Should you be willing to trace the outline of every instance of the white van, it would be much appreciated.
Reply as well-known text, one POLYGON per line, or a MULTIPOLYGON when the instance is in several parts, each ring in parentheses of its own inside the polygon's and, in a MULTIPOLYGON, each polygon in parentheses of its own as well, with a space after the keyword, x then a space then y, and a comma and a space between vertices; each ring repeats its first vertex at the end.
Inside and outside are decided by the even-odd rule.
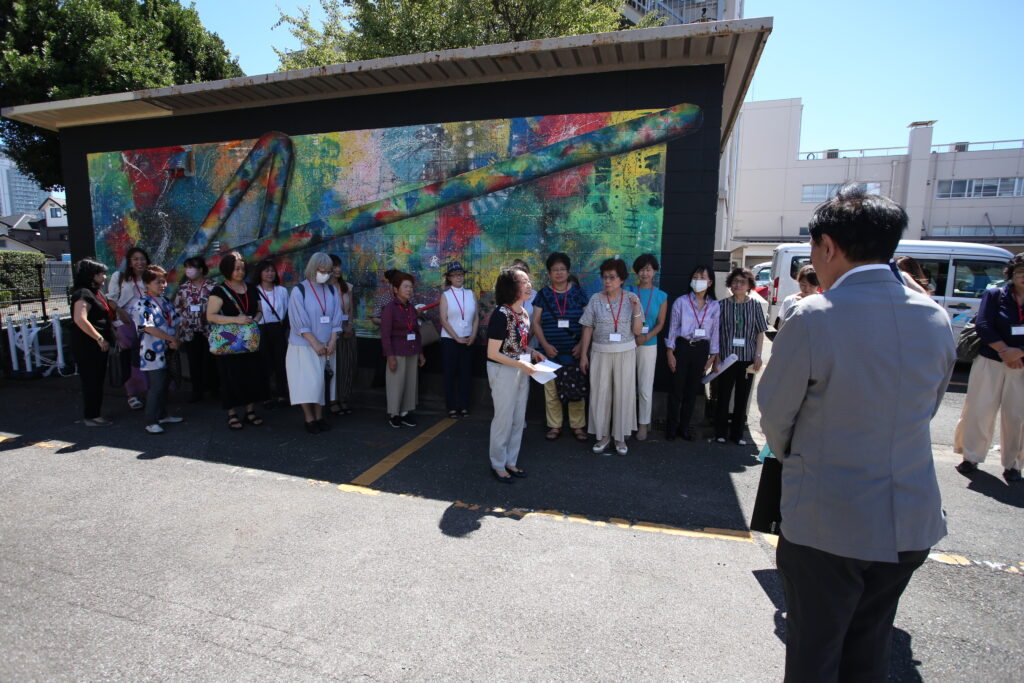
MULTIPOLYGON (((916 259, 929 279, 934 300, 947 311, 953 323, 954 333, 958 334, 963 325, 976 314, 981 296, 991 285, 1003 282, 1003 269, 1013 254, 1002 248, 965 242, 901 240, 894 255, 907 255, 916 259)), ((769 294, 769 323, 778 328, 778 316, 784 298, 797 292, 799 288, 795 279, 800 268, 810 262, 810 245, 806 243, 781 244, 774 250, 772 265, 772 283, 769 294)))

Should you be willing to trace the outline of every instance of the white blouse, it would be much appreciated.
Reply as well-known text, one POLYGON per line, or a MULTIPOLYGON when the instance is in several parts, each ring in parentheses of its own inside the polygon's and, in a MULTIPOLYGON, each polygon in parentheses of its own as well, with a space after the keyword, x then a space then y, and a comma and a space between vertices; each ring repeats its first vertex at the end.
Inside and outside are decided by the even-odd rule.
MULTIPOLYGON (((447 300, 447 321, 452 328, 460 337, 467 337, 472 333, 473 323, 476 316, 477 307, 474 292, 465 288, 459 288, 451 287, 443 293, 447 300)), ((441 338, 453 338, 442 325, 441 338)))
POLYGON ((278 285, 275 286, 272 292, 268 292, 260 285, 256 285, 261 299, 262 309, 262 318, 261 323, 269 323, 282 322, 287 318, 287 314, 289 301, 289 293, 285 287, 278 285))

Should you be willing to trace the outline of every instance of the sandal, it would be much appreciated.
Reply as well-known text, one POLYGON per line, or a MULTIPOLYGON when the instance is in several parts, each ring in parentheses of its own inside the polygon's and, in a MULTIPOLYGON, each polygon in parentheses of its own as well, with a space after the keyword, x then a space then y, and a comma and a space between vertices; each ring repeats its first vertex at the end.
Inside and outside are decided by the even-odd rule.
POLYGON ((455 410, 449 410, 447 414, 448 418, 451 419, 458 419, 459 415, 459 413, 455 410))
POLYGON ((340 407, 341 407, 341 414, 345 415, 349 415, 353 413, 353 409, 343 402, 340 407))
POLYGON ((577 428, 573 430, 575 437, 577 441, 584 442, 589 441, 589 438, 586 432, 581 428, 577 428))
POLYGON ((329 409, 332 415, 336 416, 341 415, 343 411, 338 401, 331 401, 329 404, 329 409))
POLYGON ((235 430, 239 430, 243 429, 244 425, 239 419, 238 415, 234 414, 229 414, 227 423, 230 429, 235 430))
POLYGON ((545 439, 551 441, 555 440, 560 437, 561 429, 559 428, 552 428, 545 434, 545 439))
POLYGON ((248 423, 254 426, 259 426, 263 424, 264 420, 258 417, 255 411, 248 411, 245 416, 248 423))
POLYGON ((144 404, 142 400, 134 396, 130 396, 127 401, 128 405, 131 410, 139 410, 143 408, 144 404))
POLYGON ((460 417, 463 418, 467 418, 470 416, 470 412, 466 409, 464 409, 460 411, 460 417))

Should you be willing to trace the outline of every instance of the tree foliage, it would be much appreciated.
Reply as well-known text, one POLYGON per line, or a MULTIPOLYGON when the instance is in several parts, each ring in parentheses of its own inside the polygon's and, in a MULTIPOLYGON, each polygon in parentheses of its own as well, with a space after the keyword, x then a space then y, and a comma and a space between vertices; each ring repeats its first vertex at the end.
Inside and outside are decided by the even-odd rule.
MULTIPOLYGON (((326 17, 318 29, 311 20, 307 9, 295 15, 282 13, 277 25, 286 25, 303 46, 298 52, 276 50, 282 70, 320 66, 336 63, 488 44, 611 31, 626 27, 619 10, 622 0, 319 0, 326 17)), ((643 21, 642 26, 658 25, 660 21, 654 14, 643 21)))
MULTIPOLYGON (((5 106, 48 101, 233 77, 243 75, 236 59, 232 59, 219 36, 204 29, 194 6, 184 7, 176 0, 0 0, 0 66, 0 100, 5 106)), ((18 168, 47 189, 62 187, 58 134, 6 119, 0 122, 0 135, 5 147, 4 152, 17 163, 18 168)))

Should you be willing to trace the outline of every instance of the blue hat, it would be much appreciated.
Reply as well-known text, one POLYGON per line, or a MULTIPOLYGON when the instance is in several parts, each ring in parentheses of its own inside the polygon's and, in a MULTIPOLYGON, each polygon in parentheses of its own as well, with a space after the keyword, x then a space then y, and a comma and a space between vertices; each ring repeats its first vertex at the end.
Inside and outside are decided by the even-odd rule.
POLYGON ((454 272, 466 272, 459 261, 452 261, 447 267, 445 273, 446 276, 454 272))

